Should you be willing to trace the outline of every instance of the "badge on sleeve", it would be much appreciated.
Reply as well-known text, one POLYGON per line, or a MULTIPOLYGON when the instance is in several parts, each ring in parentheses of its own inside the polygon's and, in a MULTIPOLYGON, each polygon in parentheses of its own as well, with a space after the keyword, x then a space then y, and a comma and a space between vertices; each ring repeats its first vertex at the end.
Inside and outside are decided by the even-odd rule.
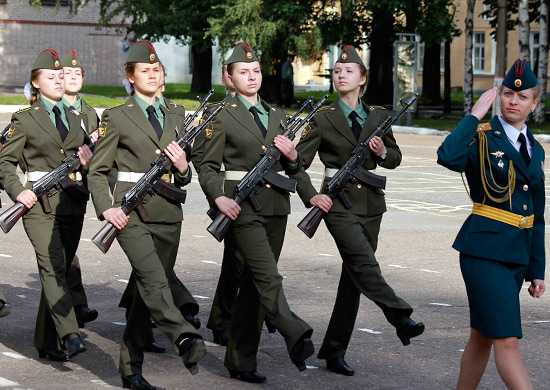
POLYGON ((205 139, 210 140, 213 138, 214 133, 214 129, 212 128, 205 128, 204 133, 205 139))

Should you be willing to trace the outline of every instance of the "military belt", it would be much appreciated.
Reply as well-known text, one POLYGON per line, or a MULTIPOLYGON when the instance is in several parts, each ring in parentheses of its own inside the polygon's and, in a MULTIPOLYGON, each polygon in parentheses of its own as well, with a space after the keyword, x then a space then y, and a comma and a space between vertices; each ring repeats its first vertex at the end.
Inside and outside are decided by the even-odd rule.
MULTIPOLYGON (((248 173, 248 171, 223 171, 224 175, 224 179, 227 181, 239 181, 243 179, 248 173)), ((284 174, 284 171, 279 171, 278 173, 288 178, 288 176, 284 174)))
MULTIPOLYGON (((39 171, 33 171, 31 172, 27 172, 26 175, 26 181, 29 182, 35 182, 41 179, 48 174, 49 174, 49 172, 39 171)), ((80 172, 73 172, 69 174, 69 179, 73 180, 74 181, 82 181, 82 176, 80 172)))
MULTIPOLYGON (((117 181, 121 182, 125 182, 136 183, 144 176, 144 173, 132 172, 118 172, 117 175, 117 181)), ((161 181, 168 183, 173 183, 173 176, 170 172, 165 174, 161 176, 161 181)))
POLYGON ((532 228, 534 223, 534 215, 524 216, 517 214, 504 210, 490 206, 477 203, 473 203, 472 214, 477 215, 511 225, 518 228, 523 229, 528 228, 532 228))

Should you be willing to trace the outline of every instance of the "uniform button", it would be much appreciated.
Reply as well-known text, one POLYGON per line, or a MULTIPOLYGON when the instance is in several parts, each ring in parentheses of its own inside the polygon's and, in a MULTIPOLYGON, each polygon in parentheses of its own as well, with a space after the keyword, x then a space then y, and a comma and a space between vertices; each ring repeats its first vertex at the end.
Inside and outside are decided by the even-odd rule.
POLYGON ((271 185, 268 183, 266 183, 265 187, 267 188, 271 188, 271 185))
POLYGON ((268 148, 264 145, 262 145, 261 149, 262 147, 262 151, 263 149, 264 151, 268 148))
POLYGON ((523 206, 523 210, 527 211, 528 209, 528 207, 525 203, 523 206))
POLYGON ((62 147, 60 150, 61 155, 62 154, 64 154, 64 150, 62 147))
POLYGON ((360 189, 362 188, 362 185, 361 184, 357 184, 357 188, 360 189))
POLYGON ((523 187, 524 192, 525 191, 528 191, 529 188, 528 185, 525 184, 523 187))
POLYGON ((155 152, 155 154, 160 155, 161 151, 160 149, 156 149, 155 152))

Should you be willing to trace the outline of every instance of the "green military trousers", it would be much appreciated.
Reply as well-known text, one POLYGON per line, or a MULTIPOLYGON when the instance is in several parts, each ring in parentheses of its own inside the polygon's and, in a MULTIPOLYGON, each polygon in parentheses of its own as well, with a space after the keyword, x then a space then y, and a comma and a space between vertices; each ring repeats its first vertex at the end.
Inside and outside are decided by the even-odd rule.
POLYGON ((213 331, 223 332, 228 334, 230 330, 233 305, 235 301, 239 287, 240 280, 242 272, 242 263, 237 255, 235 247, 229 235, 224 241, 224 249, 220 275, 213 300, 207 325, 207 328, 213 331))
POLYGON ((23 219, 24 228, 35 250, 40 280, 42 287, 41 298, 38 311, 34 339, 34 345, 40 351, 61 350, 62 338, 72 333, 78 333, 78 327, 67 277, 79 243, 83 224, 83 216, 62 216, 44 213, 38 203, 23 219))
POLYGON ((413 311, 409 304, 399 297, 395 293, 382 276, 381 270, 374 253, 377 247, 379 233, 382 215, 371 217, 359 216, 348 213, 330 212, 325 218, 326 225, 334 239, 343 261, 337 295, 330 321, 323 343, 318 355, 319 359, 331 359, 337 357, 343 357, 347 349, 354 327, 359 307, 361 293, 381 308, 386 318, 393 326, 398 327, 411 315, 413 311))
POLYGON ((271 324, 284 338, 289 354, 295 344, 305 337, 310 337, 312 333, 311 327, 304 321, 291 311, 284 294, 282 283, 283 278, 278 272, 277 263, 282 247, 286 230, 287 216, 260 216, 253 214, 242 215, 232 223, 230 230, 230 238, 243 261, 243 272, 239 290, 233 309, 231 326, 228 344, 225 357, 225 365, 229 370, 246 371, 256 371, 257 362, 256 358, 264 319, 268 319, 271 324))
POLYGON ((144 356, 143 348, 145 341, 141 327, 149 325, 151 316, 159 328, 174 344, 181 335, 200 336, 193 326, 185 320, 175 304, 164 265, 177 252, 181 227, 181 223, 169 224, 142 223, 136 213, 131 213, 129 224, 117 234, 118 241, 128 258, 131 265, 138 294, 133 294, 130 306, 127 310, 127 321, 120 352, 120 373, 124 376, 135 374, 141 374, 144 356))
POLYGON ((70 291, 74 307, 75 306, 83 306, 87 307, 88 303, 87 296, 83 284, 80 263, 78 256, 75 256, 69 268, 67 278, 70 291))

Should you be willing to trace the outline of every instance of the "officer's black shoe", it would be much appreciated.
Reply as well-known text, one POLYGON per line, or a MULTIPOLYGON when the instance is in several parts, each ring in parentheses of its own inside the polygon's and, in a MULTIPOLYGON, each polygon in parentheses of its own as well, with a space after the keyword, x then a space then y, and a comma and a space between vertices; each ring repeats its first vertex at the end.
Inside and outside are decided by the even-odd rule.
POLYGON ((277 332, 277 328, 268 321, 267 320, 265 321, 268 332, 268 333, 273 334, 277 332))
POLYGON ((67 354, 69 358, 74 356, 82 352, 86 351, 86 348, 81 338, 78 334, 73 333, 65 337, 63 343, 67 354))
POLYGON ((1 301, 0 302, 0 318, 9 315, 11 311, 10 309, 10 305, 8 303, 1 301))
POLYGON ((243 371, 229 370, 230 376, 231 378, 240 380, 245 382, 254 383, 263 383, 266 381, 266 377, 260 374, 255 371, 243 371))
POLYGON ((213 335, 213 342, 216 344, 223 346, 227 346, 228 344, 228 339, 227 332, 223 330, 214 330, 212 331, 213 335))
POLYGON ((38 351, 39 357, 40 358, 50 360, 50 361, 65 362, 69 361, 69 356, 67 352, 66 351, 56 350, 46 351, 40 350, 38 351))
POLYGON ((85 323, 95 321, 98 317, 98 311, 94 309, 90 310, 87 306, 81 305, 77 305, 79 306, 75 306, 75 312, 79 328, 84 328, 85 324, 85 323))
POLYGON ((352 376, 354 375, 354 371, 347 363, 344 359, 343 357, 334 357, 336 358, 328 359, 326 361, 326 366, 329 371, 339 374, 347 376, 352 376))
POLYGON ((405 346, 410 344, 410 339, 420 335, 424 332, 425 328, 424 324, 420 322, 418 323, 413 320, 408 318, 403 325, 399 326, 396 330, 397 335, 401 342, 405 346))
POLYGON ((157 388, 149 383, 142 375, 138 374, 122 377, 123 388, 127 389, 138 390, 157 390, 157 388))
POLYGON ((309 357, 314 354, 314 345, 309 337, 305 337, 296 343, 292 350, 290 354, 291 360, 295 365, 299 371, 304 371, 306 368, 305 360, 309 357))
POLYGON ((201 326, 201 322, 199 318, 191 314, 184 314, 182 313, 185 320, 191 324, 195 329, 199 329, 201 326))
POLYGON ((145 351, 143 352, 158 353, 165 353, 167 349, 153 342, 151 342, 151 343, 145 346, 143 350, 145 351))
POLYGON ((176 341, 176 345, 179 351, 179 355, 180 355, 185 366, 193 376, 199 372, 198 366, 198 362, 206 355, 206 347, 203 340, 200 336, 196 335, 188 334, 182 334, 176 341))

